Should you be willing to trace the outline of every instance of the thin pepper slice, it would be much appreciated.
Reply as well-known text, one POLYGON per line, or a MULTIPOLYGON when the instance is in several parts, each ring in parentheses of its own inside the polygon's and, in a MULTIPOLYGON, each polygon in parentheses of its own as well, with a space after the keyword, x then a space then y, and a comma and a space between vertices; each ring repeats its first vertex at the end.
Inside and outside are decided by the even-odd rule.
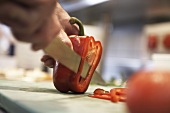
POLYGON ((110 92, 108 91, 103 90, 105 89, 98 88, 94 91, 94 95, 110 95, 110 92))
POLYGON ((107 100, 111 100, 111 96, 109 95, 102 95, 96 94, 94 95, 89 95, 89 97, 102 99, 107 100))
MULTIPOLYGON (((84 29, 81 22, 77 19, 75 18, 71 18, 70 21, 71 24, 78 24, 80 30, 79 35, 73 35, 69 36, 73 46, 73 50, 81 56, 81 60, 78 71, 79 72, 75 73, 66 67, 59 63, 59 64, 55 66, 53 74, 53 82, 56 89, 61 92, 66 93, 70 91, 74 93, 84 93, 87 89, 89 85, 93 74, 98 65, 99 62, 101 58, 102 52, 102 46, 100 41, 95 41, 94 37, 92 36, 84 36, 84 29), (82 71, 85 61, 87 61, 90 66, 89 70, 85 78, 82 78, 81 75, 82 71)), ((66 54, 67 56, 67 53, 66 54)))
POLYGON ((97 88, 93 93, 92 95, 89 95, 89 97, 102 99, 107 100, 109 100, 115 103, 120 102, 125 102, 126 100, 127 89, 125 88, 114 88, 110 90, 110 93, 109 91, 105 91, 104 89, 97 88))

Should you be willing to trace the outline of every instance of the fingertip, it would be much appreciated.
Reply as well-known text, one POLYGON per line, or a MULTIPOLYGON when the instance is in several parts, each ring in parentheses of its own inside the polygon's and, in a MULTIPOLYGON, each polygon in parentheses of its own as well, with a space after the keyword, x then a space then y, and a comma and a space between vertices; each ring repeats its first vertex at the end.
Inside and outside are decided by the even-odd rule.
POLYGON ((36 44, 32 44, 31 48, 33 51, 37 51, 40 50, 40 46, 39 46, 36 44))
POLYGON ((49 67, 52 68, 54 67, 55 63, 52 59, 48 59, 48 60, 44 62, 44 65, 49 67))

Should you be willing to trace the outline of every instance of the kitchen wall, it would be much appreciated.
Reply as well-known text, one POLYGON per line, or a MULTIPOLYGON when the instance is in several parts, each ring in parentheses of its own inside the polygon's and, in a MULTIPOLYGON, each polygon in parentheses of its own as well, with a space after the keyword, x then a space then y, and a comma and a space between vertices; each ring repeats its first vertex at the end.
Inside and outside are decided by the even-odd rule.
POLYGON ((108 46, 106 51, 105 54, 104 62, 103 67, 103 76, 106 80, 110 80, 112 78, 120 79, 122 77, 122 73, 126 78, 129 76, 134 72, 138 70, 144 66, 147 59, 147 55, 145 45, 145 39, 143 31, 143 26, 145 25, 140 25, 134 24, 136 25, 119 26, 115 26, 113 27, 113 31, 110 36, 107 42, 108 42, 108 46))
POLYGON ((164 47, 164 39, 168 36, 170 35, 170 22, 165 22, 161 23, 158 23, 147 25, 144 27, 144 30, 146 38, 148 38, 150 36, 155 36, 156 40, 157 38, 157 43, 155 49, 149 49, 149 48, 147 49, 148 55, 151 59, 153 62, 154 67, 157 69, 168 69, 169 71, 170 67, 170 50, 164 47))

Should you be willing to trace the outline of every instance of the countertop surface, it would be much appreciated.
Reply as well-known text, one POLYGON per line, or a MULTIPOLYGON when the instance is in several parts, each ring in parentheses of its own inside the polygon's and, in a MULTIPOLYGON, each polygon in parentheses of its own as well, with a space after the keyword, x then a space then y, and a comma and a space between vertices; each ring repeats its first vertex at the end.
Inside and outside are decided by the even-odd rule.
POLYGON ((125 103, 121 102, 117 103, 112 103, 111 101, 93 98, 88 97, 88 95, 93 93, 93 91, 97 88, 102 88, 106 90, 110 90, 112 88, 110 87, 106 87, 94 85, 90 85, 86 93, 84 94, 76 94, 78 95, 72 94, 63 94, 57 91, 54 87, 52 82, 39 82, 33 83, 20 81, 16 81, 0 80, 0 106, 1 106, 6 109, 10 113, 81 113, 128 113, 126 108, 125 103))

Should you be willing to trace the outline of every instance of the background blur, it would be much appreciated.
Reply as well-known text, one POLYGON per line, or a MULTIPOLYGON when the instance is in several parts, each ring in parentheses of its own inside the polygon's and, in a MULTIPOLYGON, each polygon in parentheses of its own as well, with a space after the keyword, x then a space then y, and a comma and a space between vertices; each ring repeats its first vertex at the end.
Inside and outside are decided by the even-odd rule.
MULTIPOLYGON (((97 69, 102 75, 105 80, 109 81, 114 79, 119 80, 126 80, 131 74, 140 69, 147 68, 152 68, 154 62, 162 61, 166 59, 166 66, 169 66, 170 62, 170 56, 168 55, 169 51, 161 51, 163 50, 154 51, 150 50, 147 45, 147 40, 150 35, 154 35, 161 39, 163 39, 165 35, 170 34, 170 0, 59 0, 64 9, 72 16, 79 18, 85 26, 85 31, 86 35, 90 35, 94 36, 96 40, 100 40, 102 43, 104 51, 103 50, 102 58, 100 64, 97 69)), ((44 67, 40 60, 40 59, 44 52, 40 51, 35 53, 30 50, 30 44, 19 42, 14 40, 9 28, 1 24, 0 29, 0 70, 4 70, 8 67, 8 71, 15 69, 20 70, 19 73, 17 72, 16 76, 23 74, 21 70, 26 69, 31 70, 47 71, 51 74, 51 70, 44 67)), ((13 74, 10 76, 14 76, 13 74)))

